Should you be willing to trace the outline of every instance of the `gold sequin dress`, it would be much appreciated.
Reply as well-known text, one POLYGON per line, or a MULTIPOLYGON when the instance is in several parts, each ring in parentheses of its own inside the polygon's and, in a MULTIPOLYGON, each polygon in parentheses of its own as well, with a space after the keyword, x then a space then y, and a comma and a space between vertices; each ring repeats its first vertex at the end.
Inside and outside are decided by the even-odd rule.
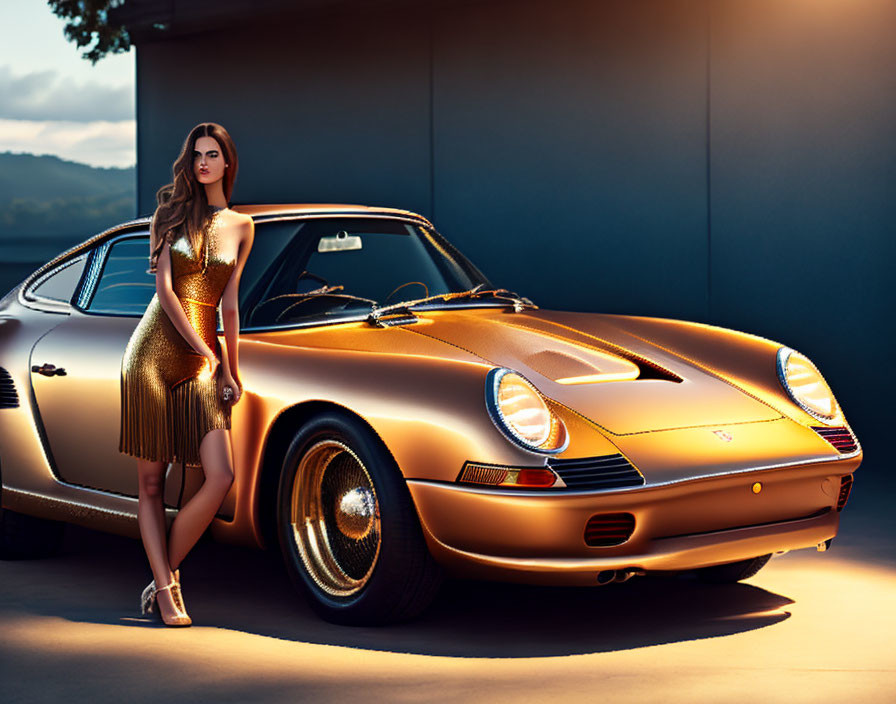
MULTIPOLYGON (((156 292, 130 338, 121 364, 121 420, 119 450, 124 453, 151 460, 182 462, 189 465, 200 465, 199 446, 204 435, 213 428, 230 428, 230 404, 218 396, 216 379, 209 374, 207 360, 194 350, 173 324, 161 305, 156 292)), ((172 286, 192 326, 221 360, 221 351, 216 332, 218 303, 237 261, 218 257, 217 237, 218 219, 222 209, 213 207, 205 229, 204 247, 197 257, 185 235, 170 245, 172 286)))

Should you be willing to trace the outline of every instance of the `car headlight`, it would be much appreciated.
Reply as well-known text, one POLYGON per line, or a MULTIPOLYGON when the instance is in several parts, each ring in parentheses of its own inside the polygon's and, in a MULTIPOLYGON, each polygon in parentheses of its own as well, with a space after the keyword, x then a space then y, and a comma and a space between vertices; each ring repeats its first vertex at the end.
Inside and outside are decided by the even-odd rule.
POLYGON ((565 425, 549 408, 543 397, 533 385, 517 373, 505 368, 496 368, 489 372, 486 384, 486 405, 495 424, 514 442, 529 450, 552 454, 562 452, 568 445, 569 439, 565 425))
POLYGON ((819 371, 811 361, 803 355, 789 348, 783 347, 777 352, 777 371, 780 381, 791 397, 801 408, 814 417, 826 423, 833 423, 839 421, 841 416, 839 406, 830 388, 819 371))

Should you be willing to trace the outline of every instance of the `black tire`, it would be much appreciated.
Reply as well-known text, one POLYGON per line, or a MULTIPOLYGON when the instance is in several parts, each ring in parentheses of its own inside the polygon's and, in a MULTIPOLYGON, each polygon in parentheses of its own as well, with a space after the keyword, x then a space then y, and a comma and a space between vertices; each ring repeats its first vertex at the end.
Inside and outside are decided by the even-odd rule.
POLYGON ((42 519, 0 508, 0 559, 8 560, 50 557, 59 553, 64 535, 64 523, 42 519))
POLYGON ((314 610, 326 621, 348 625, 380 625, 414 618, 431 603, 442 581, 442 572, 429 553, 408 488, 395 462, 377 436, 358 418, 330 411, 311 420, 300 429, 287 450, 281 470, 277 499, 277 532, 286 568, 293 582, 307 595, 314 610))
POLYGON ((771 553, 737 562, 708 567, 695 570, 695 574, 703 581, 713 583, 735 583, 754 575, 771 559, 771 553))

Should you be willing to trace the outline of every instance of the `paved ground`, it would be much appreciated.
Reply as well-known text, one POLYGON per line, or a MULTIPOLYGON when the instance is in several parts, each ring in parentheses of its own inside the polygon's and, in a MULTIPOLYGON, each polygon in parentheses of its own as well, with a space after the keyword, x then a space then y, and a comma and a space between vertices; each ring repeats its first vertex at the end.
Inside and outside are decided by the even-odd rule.
POLYGON ((137 599, 149 576, 140 544, 127 539, 70 527, 63 556, 49 560, 0 563, 0 685, 3 702, 80 701, 176 702, 321 701, 347 702, 412 701, 544 701, 550 699, 617 702, 894 702, 896 691, 896 524, 885 493, 858 482, 833 549, 824 555, 804 550, 773 559, 759 574, 742 584, 713 588, 689 579, 635 579, 626 584, 594 589, 555 589, 463 582, 448 583, 431 609, 416 622, 382 629, 353 629, 320 622, 292 588, 278 563, 264 554, 203 541, 182 569, 185 598, 195 625, 189 629, 167 629, 138 616, 137 599))

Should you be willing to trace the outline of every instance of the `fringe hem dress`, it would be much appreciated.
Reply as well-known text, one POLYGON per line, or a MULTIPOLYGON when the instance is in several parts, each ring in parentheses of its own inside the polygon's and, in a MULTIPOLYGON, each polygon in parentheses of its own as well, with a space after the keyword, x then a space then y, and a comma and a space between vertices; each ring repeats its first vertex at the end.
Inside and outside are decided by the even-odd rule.
MULTIPOLYGON (((161 305, 156 292, 128 342, 121 364, 121 418, 119 452, 150 460, 200 465, 199 444, 208 430, 231 427, 231 404, 222 400, 217 391, 217 380, 209 373, 206 359, 194 350, 173 324, 161 305)), ((211 206, 212 211, 204 229, 203 252, 197 257, 185 235, 170 245, 172 286, 193 328, 221 359, 221 350, 216 333, 218 304, 235 265, 235 259, 226 261, 217 256, 218 217, 222 209, 211 206)))

